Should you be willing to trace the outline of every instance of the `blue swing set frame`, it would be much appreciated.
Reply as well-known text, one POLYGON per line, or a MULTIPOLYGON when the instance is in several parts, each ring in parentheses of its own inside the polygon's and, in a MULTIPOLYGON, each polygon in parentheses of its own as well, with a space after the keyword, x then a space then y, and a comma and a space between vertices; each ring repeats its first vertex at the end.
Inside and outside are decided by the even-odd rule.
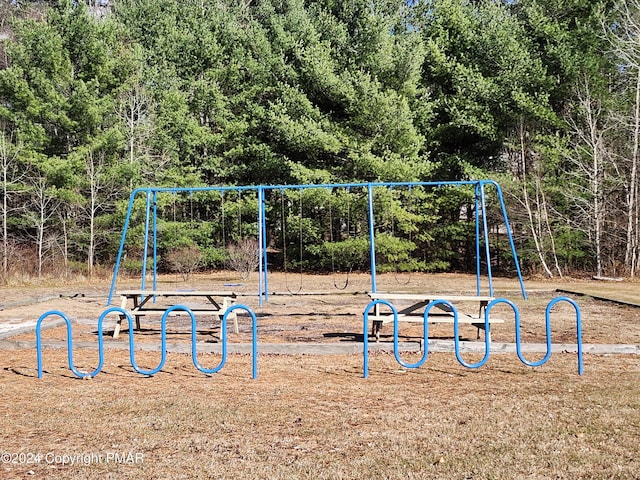
POLYGON ((258 210, 257 214, 259 258, 259 269, 258 296, 260 305, 269 300, 268 285, 267 239, 265 198, 268 191, 294 189, 332 189, 343 188, 352 189, 359 188, 366 189, 368 206, 369 248, 371 283, 371 292, 377 292, 374 206, 374 189, 379 187, 391 189, 401 187, 410 188, 419 186, 436 188, 443 187, 461 187, 465 186, 474 188, 475 199, 476 269, 477 296, 481 294, 482 287, 481 274, 483 259, 486 266, 489 295, 493 296, 494 291, 491 264, 489 234, 486 211, 487 207, 486 192, 487 188, 493 188, 499 203, 503 221, 521 289, 523 299, 527 298, 521 271, 501 189, 498 183, 492 180, 472 180, 468 181, 339 183, 288 185, 227 186, 162 188, 156 187, 140 188, 131 192, 108 298, 107 305, 111 305, 125 249, 126 239, 136 199, 144 195, 145 205, 144 247, 142 262, 141 289, 146 290, 147 260, 151 246, 153 290, 156 290, 157 274, 157 242, 158 238, 157 217, 157 201, 159 193, 172 193, 221 192, 253 192, 257 198, 258 210), (482 249, 482 239, 484 239, 484 253, 482 249))

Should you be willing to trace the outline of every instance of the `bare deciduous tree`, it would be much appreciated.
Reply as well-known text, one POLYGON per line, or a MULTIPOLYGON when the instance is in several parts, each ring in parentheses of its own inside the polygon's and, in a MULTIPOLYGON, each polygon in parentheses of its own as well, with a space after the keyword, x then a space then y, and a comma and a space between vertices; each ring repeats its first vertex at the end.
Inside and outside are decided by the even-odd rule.
POLYGON ((31 202, 33 208, 29 210, 26 216, 29 225, 35 229, 35 238, 37 249, 37 257, 38 259, 37 272, 38 277, 42 277, 47 252, 56 244, 52 236, 46 234, 50 219, 55 216, 60 206, 61 202, 55 194, 55 190, 50 187, 47 183, 46 178, 41 176, 31 178, 30 190, 31 202))
POLYGON ((517 128, 517 151, 510 152, 512 171, 520 183, 521 189, 520 195, 517 199, 524 210, 526 215, 527 228, 531 236, 537 256, 546 275, 550 277, 555 276, 547 259, 549 255, 553 261, 555 270, 559 277, 563 276, 562 270, 559 264, 555 246, 554 235, 552 231, 548 205, 544 189, 542 174, 541 160, 529 145, 529 133, 524 119, 520 118, 517 128))
POLYGON ((619 59, 621 69, 627 81, 620 93, 628 95, 634 101, 629 103, 631 107, 628 112, 624 112, 618 120, 618 125, 625 129, 627 134, 623 136, 631 141, 626 154, 622 154, 624 162, 622 171, 626 193, 626 244, 624 262, 630 276, 635 276, 640 260, 640 189, 638 184, 640 147, 640 0, 623 0, 617 4, 617 17, 619 21, 613 30, 608 24, 603 24, 603 30, 607 33, 611 43, 614 55, 619 59))
POLYGON ((570 174, 575 180, 567 190, 568 194, 572 195, 572 200, 580 209, 582 214, 573 219, 573 224, 587 233, 591 239, 594 246, 596 276, 601 277, 604 272, 603 243, 604 233, 604 222, 606 215, 610 213, 606 211, 605 173, 610 162, 610 156, 606 143, 606 136, 611 129, 610 116, 599 98, 592 93, 590 82, 586 78, 581 86, 577 87, 575 104, 576 108, 572 115, 567 116, 567 121, 572 130, 573 138, 573 147, 568 158, 573 168, 570 174))
POLYGON ((96 221, 99 215, 110 208, 116 201, 119 190, 116 184, 116 179, 110 174, 108 165, 103 151, 88 152, 86 163, 86 173, 87 177, 89 194, 87 200, 88 200, 85 211, 89 224, 89 240, 87 250, 87 266, 89 277, 93 276, 95 259, 97 246, 97 236, 96 221))
MULTIPOLYGON (((169 157, 163 152, 156 152, 150 144, 156 128, 153 99, 141 79, 143 74, 139 73, 132 79, 130 84, 120 97, 119 106, 119 115, 126 127, 127 154, 129 164, 139 166, 142 176, 146 179, 153 179, 166 165, 169 161, 169 157)), ((133 188, 131 181, 129 187, 133 188)))
POLYGON ((227 246, 228 258, 227 262, 230 268, 239 273, 243 280, 249 277, 250 274, 256 270, 259 264, 259 252, 258 243, 255 238, 244 238, 238 242, 227 246))
POLYGON ((26 175, 26 171, 18 165, 18 155, 20 147, 16 145, 12 142, 12 136, 3 130, 0 133, 0 168, 2 195, 2 203, 0 207, 0 213, 2 220, 2 274, 5 281, 8 277, 9 265, 9 240, 8 222, 10 214, 22 210, 24 206, 17 206, 13 204, 12 197, 19 194, 24 193, 25 189, 22 183, 26 175))
POLYGON ((200 249, 196 246, 189 247, 180 247, 170 250, 166 255, 165 262, 170 270, 174 272, 180 273, 185 281, 189 280, 192 274, 195 273, 202 264, 203 255, 200 249))

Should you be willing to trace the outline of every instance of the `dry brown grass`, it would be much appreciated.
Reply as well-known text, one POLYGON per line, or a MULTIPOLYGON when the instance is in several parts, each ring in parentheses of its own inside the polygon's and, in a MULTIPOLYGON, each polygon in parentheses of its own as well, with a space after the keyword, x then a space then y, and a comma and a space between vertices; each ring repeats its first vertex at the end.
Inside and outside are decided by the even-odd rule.
MULTIPOLYGON (((4 427, 0 435, 3 452, 65 455, 123 453, 143 454, 142 464, 93 463, 89 465, 31 464, 1 464, 0 478, 22 478, 29 472, 47 478, 193 478, 335 479, 388 478, 639 478, 638 441, 640 430, 640 361, 636 356, 587 357, 585 377, 576 376, 573 355, 554 356, 548 365, 538 369, 526 368, 511 356, 494 356, 482 370, 470 371, 457 364, 452 354, 434 354, 421 370, 404 371, 387 355, 373 355, 369 379, 363 379, 361 356, 260 356, 258 380, 250 380, 250 357, 233 355, 222 373, 209 377, 194 370, 188 355, 171 354, 165 370, 152 378, 144 378, 132 371, 124 351, 109 352, 103 374, 85 382, 70 377, 64 351, 49 351, 45 354, 48 370, 42 381, 35 378, 34 351, 2 352, 0 412, 4 427)), ((84 351, 77 355, 79 363, 94 364, 96 356, 84 351)), ((142 352, 140 361, 152 364, 156 359, 142 352)), ((200 361, 215 363, 211 357, 200 361)))
MULTIPOLYGON (((38 380, 34 349, 0 350, 0 451, 16 455, 17 462, 0 464, 0 478, 100 478, 421 479, 436 478, 477 479, 564 478, 569 479, 640 478, 640 358, 636 356, 585 356, 585 376, 576 375, 576 355, 554 354, 547 365, 534 369, 522 365, 514 354, 492 355, 487 365, 476 371, 460 367, 453 354, 431 354, 424 367, 416 370, 402 369, 389 354, 372 354, 368 379, 363 379, 362 355, 305 356, 260 355, 257 380, 251 380, 250 356, 232 355, 222 372, 209 377, 195 370, 189 356, 170 353, 164 370, 150 379, 133 372, 126 350, 107 350, 104 371, 92 380, 79 381, 67 370, 65 350, 44 351, 45 378, 38 380), (63 455, 103 455, 102 464, 92 459, 89 465, 61 465, 63 455), (41 454, 40 463, 20 464, 20 454, 41 454), (117 452, 139 462, 118 463, 106 456, 117 452)), ((255 308, 260 314, 261 342, 285 341, 350 342, 363 330, 359 316, 367 302, 366 297, 275 297, 269 306, 255 308)), ((587 343, 640 343, 640 324, 636 310, 581 298, 587 343)), ((103 298, 56 299, 39 305, 0 312, 0 321, 14 321, 21 316, 34 319, 49 308, 60 308, 77 321, 77 337, 95 341, 95 314, 104 309, 103 298)), ((543 339, 542 311, 553 294, 554 284, 530 282, 531 298, 526 304, 516 298, 513 281, 502 280, 498 288, 521 305, 527 324, 523 333, 529 341, 543 339)), ((465 291, 474 279, 464 276, 425 276, 423 285, 410 288, 441 288, 445 291, 465 291)), ((571 310, 562 307, 554 315, 554 341, 575 341, 575 325, 571 310)), ((98 361, 95 350, 77 350, 73 356, 78 369, 92 370, 98 361)), ((153 368, 160 354, 140 352, 135 357, 142 368, 153 368)), ((494 329, 494 338, 513 339, 513 326, 508 322, 494 329)), ((218 364, 219 356, 202 354, 199 362, 208 367, 218 364)), ((63 328, 45 331, 46 339, 65 339, 63 328)), ((248 326, 241 322, 241 333, 229 339, 236 342, 248 340, 248 326)), ((219 332, 204 328, 200 339, 215 341, 219 332)), ((196 288, 212 288, 211 278, 200 278, 196 288)), ((143 332, 142 337, 157 342, 157 330, 143 332)), ((172 338, 189 338, 184 329, 176 328, 172 338)), ((626 283, 619 287, 633 293, 638 284, 626 283)), ((416 354, 404 354, 405 361, 417 361, 416 354)), ((451 338, 450 327, 436 334, 451 338)), ((331 278, 319 278, 315 284, 331 282, 331 278)), ((18 337, 33 341, 33 332, 18 337)), ((465 354, 466 361, 476 361, 479 357, 465 354)), ((4 291, 5 299, 12 299, 13 291, 4 291)), ((31 290, 28 295, 42 295, 42 290, 31 290)), ((416 332, 403 330, 408 338, 416 332)))

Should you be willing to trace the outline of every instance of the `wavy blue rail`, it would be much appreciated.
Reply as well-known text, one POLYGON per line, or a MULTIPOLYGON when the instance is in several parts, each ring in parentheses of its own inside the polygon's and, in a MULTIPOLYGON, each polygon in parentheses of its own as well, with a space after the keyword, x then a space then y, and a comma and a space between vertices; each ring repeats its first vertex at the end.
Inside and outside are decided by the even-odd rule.
POLYGON ((478 363, 467 363, 462 357, 460 349, 458 311, 451 303, 445 300, 433 300, 426 306, 423 318, 423 330, 424 350, 422 358, 417 363, 407 363, 402 360, 399 349, 399 325, 397 309, 388 301, 379 299, 369 303, 363 313, 363 368, 364 378, 368 378, 369 361, 368 334, 369 312, 377 305, 384 305, 390 309, 394 322, 394 357, 399 364, 406 368, 418 368, 424 364, 428 357, 428 314, 435 305, 445 305, 453 312, 454 340, 455 354, 459 363, 467 368, 476 369, 486 364, 490 355, 490 329, 489 314, 492 308, 499 304, 507 304, 514 311, 516 353, 521 362, 528 366, 535 367, 541 366, 549 360, 552 351, 551 330, 551 308, 559 302, 566 302, 574 307, 576 314, 576 325, 578 372, 580 376, 584 373, 583 364, 581 312, 576 302, 566 297, 557 297, 547 305, 545 313, 546 347, 546 354, 541 360, 533 362, 526 360, 522 352, 520 315, 518 307, 512 302, 506 299, 496 299, 487 305, 485 312, 484 326, 485 330, 485 355, 478 363))
MULTIPOLYGON (((192 361, 195 367, 205 374, 213 374, 221 370, 227 361, 227 319, 229 314, 236 310, 244 310, 252 317, 252 378, 257 378, 257 320, 253 311, 245 305, 237 304, 226 310, 221 320, 221 335, 222 353, 220 363, 215 367, 210 369, 202 366, 197 359, 196 320, 194 313, 187 306, 177 305, 170 308, 161 317, 161 360, 156 368, 149 370, 141 369, 137 364, 135 358, 135 342, 133 333, 129 335, 129 353, 131 366, 136 372, 147 376, 151 376, 159 372, 164 366, 167 358, 166 337, 166 325, 169 314, 174 311, 185 311, 191 318, 192 361)), ((68 361, 69 367, 73 374, 80 378, 93 377, 100 373, 104 364, 104 351, 103 328, 104 319, 109 315, 114 313, 122 316, 127 319, 130 333, 133 331, 133 320, 128 312, 119 307, 111 307, 104 311, 98 319, 98 348, 99 362, 97 367, 92 373, 81 373, 74 367, 73 357, 72 324, 66 315, 62 312, 54 310, 44 313, 39 319, 36 325, 36 342, 38 373, 38 378, 42 378, 43 372, 41 330, 42 322, 50 316, 59 316, 65 321, 67 330, 67 339, 68 361)))
POLYGON ((516 352, 521 362, 528 366, 535 367, 545 364, 551 356, 552 350, 551 327, 551 310, 554 305, 560 302, 566 302, 574 307, 576 314, 577 358, 578 356, 578 371, 581 376, 583 372, 582 337, 581 312, 579 307, 575 301, 566 297, 558 297, 551 301, 547 306, 545 312, 546 351, 545 355, 540 361, 527 361, 522 352, 520 315, 518 307, 507 299, 497 299, 488 304, 485 313, 486 318, 488 318, 489 313, 494 306, 500 304, 508 304, 514 312, 515 324, 516 352))

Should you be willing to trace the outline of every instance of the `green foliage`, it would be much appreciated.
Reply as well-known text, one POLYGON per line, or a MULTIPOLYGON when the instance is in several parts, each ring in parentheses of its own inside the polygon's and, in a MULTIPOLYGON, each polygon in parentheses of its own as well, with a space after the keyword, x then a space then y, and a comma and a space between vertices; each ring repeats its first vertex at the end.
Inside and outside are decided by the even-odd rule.
POLYGON ((426 56, 424 81, 436 91, 437 105, 428 137, 430 147, 437 152, 462 155, 475 165, 491 168, 491 159, 497 157, 507 134, 521 116, 531 117, 546 124, 558 122, 548 100, 548 92, 554 81, 547 76, 543 62, 523 27, 510 10, 509 5, 501 2, 462 2, 458 0, 432 0, 422 4, 418 18, 426 47, 426 56))
POLYGON ((229 257, 227 250, 222 248, 216 247, 210 247, 202 250, 202 267, 208 269, 220 269, 225 267, 229 257))
MULTIPOLYGON (((438 180, 499 177, 506 185, 519 245, 535 268, 522 198, 523 192, 540 195, 540 205, 549 205, 553 236, 542 240, 543 247, 555 249, 560 262, 570 268, 586 268, 593 240, 586 230, 574 231, 574 220, 592 199, 588 178, 570 157, 573 136, 566 114, 577 111, 577 86, 587 78, 600 105, 630 111, 635 92, 621 88, 634 76, 611 52, 601 25, 617 25, 612 1, 519 0, 514 2, 450 0, 378 0, 275 0, 199 2, 179 0, 118 0, 105 18, 95 18, 84 2, 44 2, 36 15, 16 5, 0 44, 0 129, 10 148, 15 186, 4 186, 10 192, 7 221, 16 237, 27 236, 35 209, 18 185, 27 186, 18 171, 43 180, 56 202, 49 204, 47 227, 69 247, 72 260, 80 260, 94 244, 96 260, 109 263, 117 249, 128 193, 138 186, 184 186, 438 180), (569 191, 566 174, 579 191, 569 191)), ((415 191, 393 190, 376 197, 375 211, 380 265, 383 270, 474 269, 473 192, 464 190, 415 191)), ((367 203, 362 191, 325 192, 304 191, 300 208, 297 192, 287 192, 283 226, 273 202, 269 227, 287 251, 288 264, 317 270, 367 268, 367 203)), ((230 192, 223 197, 159 198, 157 206, 163 216, 159 246, 162 255, 181 249, 199 249, 204 267, 221 267, 227 259, 227 246, 257 235, 257 198, 230 192)), ((623 204, 629 184, 629 129, 610 134, 606 189, 623 204)), ((142 252, 145 203, 139 200, 133 209, 132 230, 126 244, 142 252)), ((492 226, 500 222, 493 198, 489 198, 492 226)), ((611 224, 624 224, 619 214, 611 216, 611 224)))
POLYGON ((369 243, 368 238, 362 237, 357 237, 335 242, 324 242, 319 245, 311 245, 306 248, 307 252, 315 257, 314 264, 322 270, 327 271, 343 271, 348 272, 352 271, 365 270, 368 268, 369 255, 369 243))
POLYGON ((392 271, 424 271, 425 267, 423 263, 411 258, 411 254, 416 248, 415 243, 407 240, 396 237, 388 233, 382 233, 375 236, 376 258, 376 262, 377 270, 381 273, 392 271))

